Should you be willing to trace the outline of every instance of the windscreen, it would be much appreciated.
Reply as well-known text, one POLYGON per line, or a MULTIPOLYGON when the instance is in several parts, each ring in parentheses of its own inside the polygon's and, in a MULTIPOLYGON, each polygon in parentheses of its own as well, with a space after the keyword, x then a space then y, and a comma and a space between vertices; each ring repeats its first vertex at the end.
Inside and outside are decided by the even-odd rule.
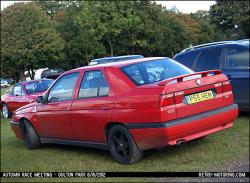
POLYGON ((53 82, 53 80, 40 80, 40 81, 29 83, 25 85, 26 92, 29 94, 30 94, 46 91, 48 89, 53 82))
POLYGON ((143 85, 152 83, 160 81, 174 77, 187 74, 194 73, 193 71, 186 67, 181 64, 178 63, 171 59, 158 59, 160 60, 155 60, 142 62, 134 64, 129 65, 121 68, 122 71, 131 79, 138 85, 143 85))

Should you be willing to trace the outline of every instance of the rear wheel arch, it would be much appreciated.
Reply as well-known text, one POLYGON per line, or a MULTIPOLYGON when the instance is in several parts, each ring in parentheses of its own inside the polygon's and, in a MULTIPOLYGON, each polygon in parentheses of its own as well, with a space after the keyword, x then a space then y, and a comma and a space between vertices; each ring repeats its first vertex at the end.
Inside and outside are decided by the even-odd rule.
POLYGON ((123 123, 119 122, 111 122, 106 125, 104 130, 106 141, 108 140, 108 136, 110 131, 113 127, 117 125, 121 125, 127 128, 123 123))
MULTIPOLYGON (((119 125, 124 127, 128 130, 128 134, 129 132, 133 140, 134 140, 133 136, 130 132, 130 131, 124 123, 120 122, 109 122, 105 127, 104 131, 105 135, 104 133, 105 137, 107 143, 108 141, 109 134, 111 130, 114 126, 115 126, 119 125)), ((136 144, 136 141, 135 142, 136 144)))
POLYGON ((110 124, 107 129, 107 142, 109 149, 110 152, 114 160, 119 163, 124 164, 130 164, 134 163, 138 161, 142 158, 143 154, 143 151, 141 151, 133 137, 129 130, 124 124, 120 123, 110 123, 110 124))

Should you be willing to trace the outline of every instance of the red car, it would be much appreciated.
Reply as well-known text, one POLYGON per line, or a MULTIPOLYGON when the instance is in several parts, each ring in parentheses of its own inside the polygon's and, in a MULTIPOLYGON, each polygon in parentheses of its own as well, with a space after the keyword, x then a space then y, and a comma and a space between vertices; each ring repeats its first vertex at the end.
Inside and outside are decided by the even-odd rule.
POLYGON ((8 94, 1 96, 1 100, 2 114, 4 118, 10 118, 13 112, 17 109, 25 105, 33 102, 36 101, 36 97, 43 94, 49 87, 53 82, 53 80, 49 79, 44 79, 42 80, 36 80, 21 82, 16 84, 13 88, 10 94, 8 94))
POLYGON ((44 96, 39 96, 36 101, 15 111, 11 122, 11 126, 15 133, 17 138, 23 139, 29 149, 36 148, 43 143, 52 143, 84 146, 109 150, 115 161, 124 164, 133 163, 141 159, 143 150, 172 145, 177 145, 194 139, 201 138, 213 133, 232 127, 238 112, 238 106, 234 102, 231 85, 226 76, 218 70, 207 71, 196 73, 182 65, 168 58, 160 57, 154 57, 83 67, 66 72, 59 77, 48 90, 44 96))

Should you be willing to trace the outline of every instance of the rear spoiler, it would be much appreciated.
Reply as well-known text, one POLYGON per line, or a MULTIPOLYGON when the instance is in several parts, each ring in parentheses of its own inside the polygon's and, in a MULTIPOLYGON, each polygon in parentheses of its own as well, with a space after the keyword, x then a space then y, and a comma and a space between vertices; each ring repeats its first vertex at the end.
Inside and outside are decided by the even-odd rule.
POLYGON ((201 77, 206 77, 210 75, 218 75, 222 73, 222 71, 220 70, 208 70, 206 71, 196 72, 194 73, 183 75, 175 77, 169 79, 163 80, 158 83, 159 86, 164 86, 170 84, 174 81, 177 81, 173 83, 178 83, 183 82, 183 79, 190 76, 201 75, 201 77))

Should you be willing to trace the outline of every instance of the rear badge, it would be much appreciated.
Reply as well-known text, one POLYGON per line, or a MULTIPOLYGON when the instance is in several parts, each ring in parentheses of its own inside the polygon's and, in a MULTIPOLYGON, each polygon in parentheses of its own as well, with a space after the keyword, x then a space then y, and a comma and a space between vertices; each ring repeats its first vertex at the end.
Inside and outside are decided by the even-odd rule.
POLYGON ((201 82, 198 78, 198 80, 196 80, 196 84, 199 85, 201 84, 201 82))

